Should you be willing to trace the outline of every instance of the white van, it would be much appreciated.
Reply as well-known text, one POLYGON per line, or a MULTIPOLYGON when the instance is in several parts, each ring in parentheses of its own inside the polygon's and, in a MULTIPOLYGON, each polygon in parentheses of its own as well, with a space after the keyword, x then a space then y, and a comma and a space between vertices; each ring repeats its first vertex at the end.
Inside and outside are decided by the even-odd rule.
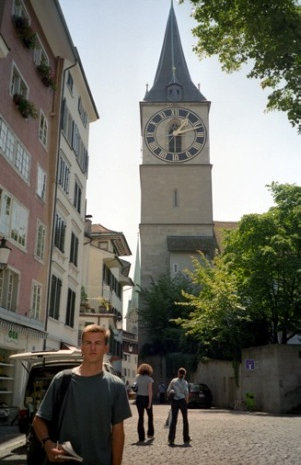
MULTIPOLYGON (((33 417, 39 406, 54 375, 60 371, 65 369, 69 369, 79 365, 82 360, 81 350, 74 348, 71 349, 21 353, 14 354, 10 356, 11 360, 19 361, 28 374, 27 380, 24 391, 24 396, 22 392, 22 405, 19 406, 18 421, 19 431, 26 434, 32 421, 33 417)), ((104 369, 109 372, 116 374, 112 366, 108 362, 104 362, 104 369)))

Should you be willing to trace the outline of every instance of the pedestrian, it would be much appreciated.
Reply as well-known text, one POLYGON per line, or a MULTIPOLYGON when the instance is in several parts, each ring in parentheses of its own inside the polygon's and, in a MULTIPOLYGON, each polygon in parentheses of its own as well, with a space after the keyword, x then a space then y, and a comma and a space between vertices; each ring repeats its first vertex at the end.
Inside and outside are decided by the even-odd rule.
POLYGON ((131 387, 128 380, 127 380, 125 384, 126 390, 128 397, 129 399, 130 397, 131 387))
POLYGON ((137 374, 135 382, 137 387, 136 396, 136 405, 138 412, 138 423, 137 428, 139 441, 140 443, 144 442, 145 438, 144 419, 144 411, 146 411, 148 418, 147 438, 153 438, 154 436, 153 409, 152 405, 153 393, 153 385, 154 381, 151 376, 153 372, 152 368, 149 364, 143 363, 137 368, 137 374))
POLYGON ((43 445, 49 461, 66 462, 67 458, 61 460, 58 456, 65 455, 60 443, 70 441, 76 453, 83 457, 82 465, 121 465, 124 443, 124 428, 123 421, 131 415, 128 399, 124 383, 120 378, 108 372, 103 370, 103 359, 108 350, 110 331, 95 324, 85 326, 82 335, 81 349, 83 359, 82 364, 72 370, 70 382, 60 411, 59 424, 58 442, 54 444, 46 423, 54 418, 53 406, 55 397, 64 376, 63 370, 54 376, 43 400, 34 418, 33 425, 36 435, 43 445))
POLYGON ((164 383, 162 382, 160 382, 158 386, 159 402, 160 404, 164 404, 165 402, 166 387, 164 383))
POLYGON ((178 373, 178 377, 172 379, 168 387, 167 392, 168 397, 171 401, 171 420, 169 428, 168 442, 170 446, 173 446, 176 434, 176 428, 179 409, 181 411, 183 420, 183 440, 184 444, 188 445, 190 443, 191 439, 189 435, 188 412, 187 404, 188 402, 189 390, 187 381, 185 380, 186 372, 186 368, 179 368, 178 373))

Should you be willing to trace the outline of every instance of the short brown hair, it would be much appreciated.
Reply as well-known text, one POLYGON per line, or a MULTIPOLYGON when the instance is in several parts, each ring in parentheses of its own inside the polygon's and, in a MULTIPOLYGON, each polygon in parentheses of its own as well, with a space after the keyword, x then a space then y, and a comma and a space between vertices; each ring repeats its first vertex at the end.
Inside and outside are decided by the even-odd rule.
POLYGON ((87 333, 100 333, 104 335, 105 343, 107 345, 109 341, 110 335, 110 330, 106 328, 96 324, 92 324, 85 326, 85 328, 83 330, 81 339, 82 343, 84 339, 84 335, 87 333))
POLYGON ((143 363, 138 367, 137 372, 137 373, 141 375, 146 375, 144 374, 151 376, 153 372, 152 366, 146 363, 143 363))
POLYGON ((178 369, 178 373, 181 374, 186 375, 186 369, 182 367, 178 369))

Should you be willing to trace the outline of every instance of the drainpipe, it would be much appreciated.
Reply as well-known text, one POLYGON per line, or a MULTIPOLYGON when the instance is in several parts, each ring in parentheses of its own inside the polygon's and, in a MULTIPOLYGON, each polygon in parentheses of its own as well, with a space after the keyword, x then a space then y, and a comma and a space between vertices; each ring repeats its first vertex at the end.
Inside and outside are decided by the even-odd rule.
POLYGON ((51 245, 50 249, 48 281, 47 297, 46 302, 46 311, 44 329, 46 336, 43 342, 43 350, 46 350, 47 331, 48 325, 49 308, 51 289, 52 260, 53 249, 54 245, 55 223, 56 208, 56 204, 58 185, 59 158, 60 145, 61 141, 61 126, 62 108, 63 96, 64 98, 65 82, 66 72, 78 64, 77 60, 76 58, 74 63, 68 67, 64 69, 63 73, 61 97, 59 115, 59 131, 57 148, 56 171, 55 180, 54 197, 53 212, 51 234, 51 239, 50 243, 51 245))

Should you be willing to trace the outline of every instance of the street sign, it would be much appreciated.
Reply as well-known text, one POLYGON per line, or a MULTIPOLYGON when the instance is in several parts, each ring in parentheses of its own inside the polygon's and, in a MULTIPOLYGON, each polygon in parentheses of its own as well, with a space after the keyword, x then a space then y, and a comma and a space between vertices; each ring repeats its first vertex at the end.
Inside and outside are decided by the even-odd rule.
POLYGON ((255 361, 253 360, 246 360, 246 369, 249 370, 254 370, 255 368, 255 361))

